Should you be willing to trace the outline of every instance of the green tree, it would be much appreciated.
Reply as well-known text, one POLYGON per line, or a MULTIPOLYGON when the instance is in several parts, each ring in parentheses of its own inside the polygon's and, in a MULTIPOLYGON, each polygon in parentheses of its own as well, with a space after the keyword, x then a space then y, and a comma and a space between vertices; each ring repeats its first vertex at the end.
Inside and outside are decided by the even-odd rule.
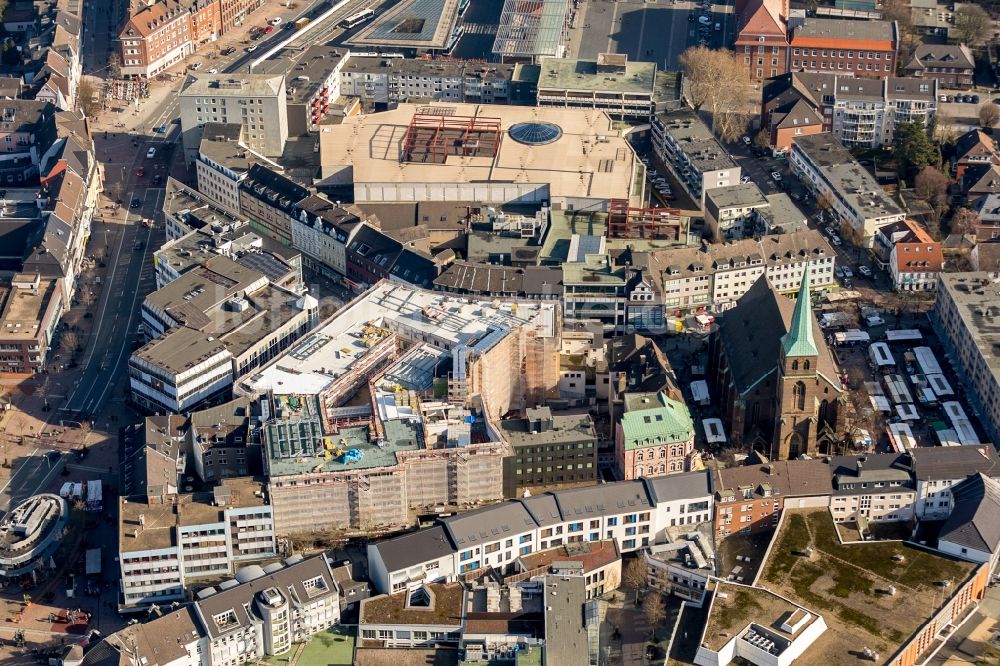
POLYGON ((894 151, 896 156, 898 174, 901 179, 909 181, 922 169, 927 166, 937 166, 940 162, 940 153, 938 149, 931 141, 922 121, 900 123, 897 128, 894 141, 894 151))

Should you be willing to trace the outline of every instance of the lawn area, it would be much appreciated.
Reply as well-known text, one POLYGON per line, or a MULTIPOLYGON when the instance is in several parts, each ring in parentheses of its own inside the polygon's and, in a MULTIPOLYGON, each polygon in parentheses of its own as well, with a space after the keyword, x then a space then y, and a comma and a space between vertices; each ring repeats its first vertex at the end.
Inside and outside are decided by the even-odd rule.
POLYGON ((976 567, 970 563, 948 558, 898 542, 876 541, 859 544, 840 544, 830 513, 824 510, 787 511, 759 583, 824 616, 831 635, 824 639, 824 664, 856 663, 856 656, 848 652, 857 650, 859 644, 869 647, 888 657, 966 580, 976 567), (939 581, 952 581, 949 589, 940 585, 939 581), (889 595, 890 587, 895 588, 895 595, 889 595))
POLYGON ((315 635, 306 645, 297 662, 297 666, 350 666, 353 662, 355 636, 353 630, 346 628, 335 627, 315 635))

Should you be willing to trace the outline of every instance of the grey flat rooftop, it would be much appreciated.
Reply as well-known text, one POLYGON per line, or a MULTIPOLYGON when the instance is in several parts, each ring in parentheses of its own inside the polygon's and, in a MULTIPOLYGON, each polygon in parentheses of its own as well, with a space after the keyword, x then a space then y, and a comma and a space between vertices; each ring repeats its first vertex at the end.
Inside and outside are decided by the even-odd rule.
POLYGON ((449 44, 457 19, 459 0, 405 0, 373 20, 370 24, 346 43, 354 45, 386 46, 421 49, 443 49, 449 44))
MULTIPOLYGON (((370 441, 370 431, 368 427, 358 426, 342 428, 335 434, 328 435, 326 439, 331 445, 330 449, 331 457, 327 460, 324 450, 324 438, 319 430, 309 431, 304 440, 313 443, 314 454, 295 457, 276 457, 278 442, 269 439, 266 444, 269 461, 269 472, 272 477, 310 473, 330 473, 348 470, 395 466, 398 462, 397 453, 401 451, 415 451, 421 448, 421 436, 418 426, 402 420, 384 421, 385 441, 381 447, 370 441), (352 448, 357 449, 364 455, 359 462, 345 463, 341 452, 352 448)), ((296 430, 305 426, 295 424, 296 430)), ((269 438, 272 431, 269 423, 269 438)))
POLYGON ((639 94, 653 94, 656 75, 656 64, 647 62, 627 62, 623 73, 612 73, 605 71, 600 71, 596 60, 574 60, 550 57, 544 57, 541 61, 538 85, 539 91, 547 89, 589 91, 606 91, 639 94))
POLYGON ((858 163, 847 148, 829 134, 818 134, 796 137, 793 142, 793 149, 797 148, 806 155, 850 206, 861 212, 866 217, 879 217, 902 214, 903 212, 881 187, 870 173, 858 163))
POLYGON ((663 114, 659 116, 668 133, 688 158, 693 166, 703 173, 718 170, 734 168, 737 166, 726 150, 714 136, 710 130, 692 110, 681 110, 663 114))
POLYGON ((706 190, 706 205, 709 200, 721 209, 736 207, 762 207, 768 205, 768 201, 755 183, 741 184, 706 190))

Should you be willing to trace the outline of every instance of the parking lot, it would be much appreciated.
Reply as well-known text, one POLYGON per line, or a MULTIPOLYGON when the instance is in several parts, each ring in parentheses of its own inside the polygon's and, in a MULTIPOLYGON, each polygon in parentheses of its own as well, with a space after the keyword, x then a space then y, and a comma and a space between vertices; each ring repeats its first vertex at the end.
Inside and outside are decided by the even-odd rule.
POLYGON ((576 29, 571 34, 571 47, 579 58, 595 59, 599 53, 608 52, 626 54, 631 60, 650 61, 667 70, 677 70, 677 57, 688 48, 702 43, 713 48, 723 47, 731 40, 735 29, 733 7, 729 1, 713 3, 706 0, 656 0, 649 2, 638 0, 587 0, 583 5, 576 29))

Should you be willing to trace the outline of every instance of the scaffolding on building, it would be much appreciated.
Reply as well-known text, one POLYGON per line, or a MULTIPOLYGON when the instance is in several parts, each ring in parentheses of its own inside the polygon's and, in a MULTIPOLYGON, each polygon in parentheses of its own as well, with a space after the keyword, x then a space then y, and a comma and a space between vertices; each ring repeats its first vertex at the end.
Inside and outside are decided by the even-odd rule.
POLYGON ((402 162, 445 164, 449 156, 494 158, 498 151, 501 133, 501 123, 499 118, 463 116, 451 116, 437 113, 431 108, 414 114, 403 138, 403 148, 400 158, 402 162))
POLYGON ((607 223, 607 237, 615 238, 680 241, 684 227, 684 223, 679 209, 669 208, 649 208, 631 207, 627 199, 612 199, 609 203, 607 223))

